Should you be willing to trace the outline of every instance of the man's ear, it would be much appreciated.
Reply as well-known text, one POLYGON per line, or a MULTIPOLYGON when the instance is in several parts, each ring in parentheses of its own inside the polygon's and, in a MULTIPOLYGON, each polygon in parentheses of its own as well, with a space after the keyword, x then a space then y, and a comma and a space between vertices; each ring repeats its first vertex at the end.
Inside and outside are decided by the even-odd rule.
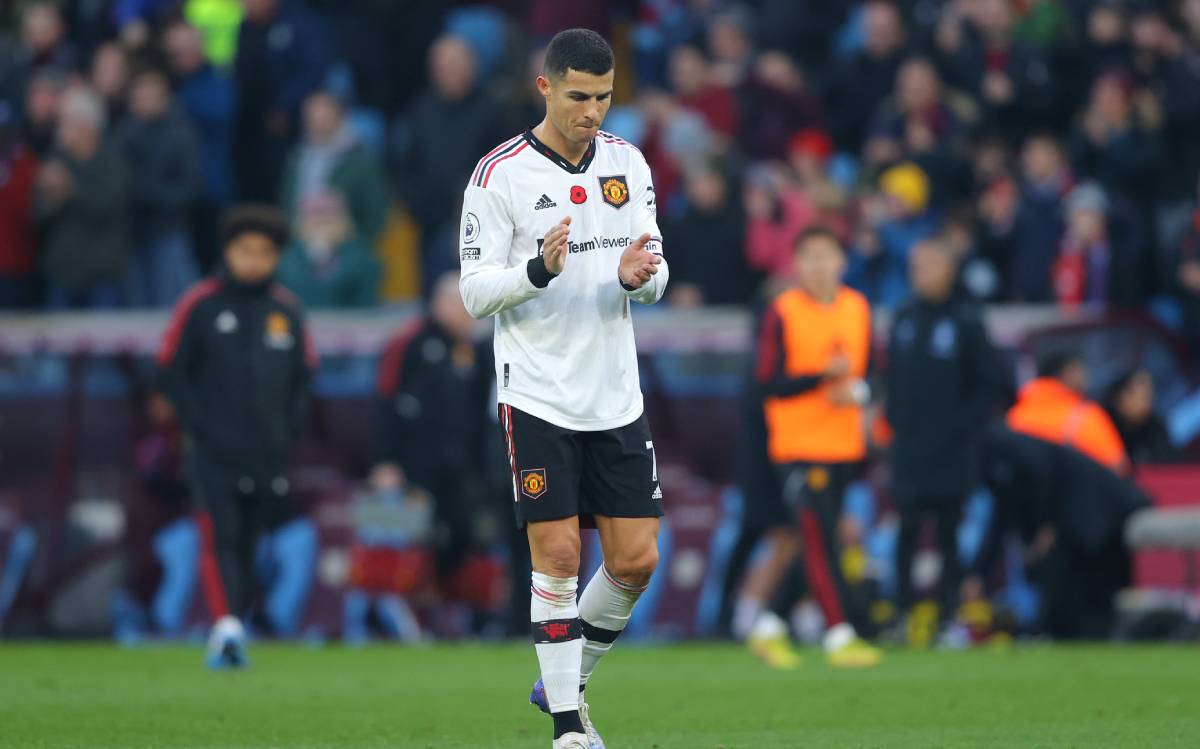
POLYGON ((548 99, 550 95, 551 83, 545 75, 539 75, 536 80, 536 86, 543 97, 548 99))

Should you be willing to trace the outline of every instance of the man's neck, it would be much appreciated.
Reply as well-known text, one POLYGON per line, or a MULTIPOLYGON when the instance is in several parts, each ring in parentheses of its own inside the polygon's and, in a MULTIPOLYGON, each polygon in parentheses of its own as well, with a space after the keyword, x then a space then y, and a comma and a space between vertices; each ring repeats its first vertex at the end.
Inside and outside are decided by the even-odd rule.
POLYGON ((549 122, 548 117, 532 129, 532 133, 539 140, 572 164, 577 166, 581 162, 589 147, 590 143, 576 144, 569 141, 549 122))

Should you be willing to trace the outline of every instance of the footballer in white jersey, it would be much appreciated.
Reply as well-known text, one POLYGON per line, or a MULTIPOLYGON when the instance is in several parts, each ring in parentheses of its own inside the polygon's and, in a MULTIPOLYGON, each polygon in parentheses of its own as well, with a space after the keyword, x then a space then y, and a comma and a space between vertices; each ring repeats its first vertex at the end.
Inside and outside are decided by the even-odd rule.
POLYGON ((657 535, 663 503, 653 444, 643 409, 630 304, 651 304, 662 298, 668 278, 650 171, 639 149, 600 128, 613 96, 613 53, 603 38, 587 29, 570 29, 553 37, 536 84, 548 107, 542 123, 497 145, 480 160, 465 191, 460 233, 461 291, 467 310, 477 318, 495 315, 495 348, 499 415, 513 475, 513 492, 518 522, 527 528, 532 564, 531 625, 542 674, 529 700, 554 718, 554 747, 604 749, 582 696, 595 665, 620 634, 657 564, 657 535), (577 599, 581 520, 598 528, 605 561, 577 599))

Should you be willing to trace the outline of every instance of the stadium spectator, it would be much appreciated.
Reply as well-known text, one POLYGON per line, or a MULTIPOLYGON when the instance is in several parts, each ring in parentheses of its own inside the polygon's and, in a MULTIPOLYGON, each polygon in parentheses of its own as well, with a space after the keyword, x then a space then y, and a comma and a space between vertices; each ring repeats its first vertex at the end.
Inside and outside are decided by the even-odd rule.
POLYGON ((705 305, 742 305, 748 302, 754 291, 756 279, 747 265, 740 248, 745 236, 745 217, 740 204, 730 188, 728 178, 717 164, 705 164, 696 166, 686 179, 687 207, 678 220, 669 223, 664 232, 689 251, 680 254, 672 269, 673 277, 668 299, 673 305, 690 308, 705 305))
POLYGON ((205 184, 194 201, 191 222, 197 262, 202 270, 210 269, 218 260, 216 230, 222 210, 235 199, 235 186, 232 160, 234 135, 235 95, 232 81, 207 61, 203 48, 203 39, 195 26, 183 21, 172 24, 164 33, 163 46, 175 88, 176 100, 192 124, 198 139, 205 184))
MULTIPOLYGON (((982 116, 989 126, 1006 135, 1012 143, 1018 143, 1031 129, 1051 126, 1059 105, 1057 83, 1052 65, 1032 46, 1014 39, 1014 3, 1010 0, 980 0, 964 5, 965 12, 957 32, 941 28, 935 38, 940 67, 951 85, 971 95, 982 108, 982 116)), ((941 22, 946 25, 954 24, 953 13, 950 18, 941 22)))
POLYGON ((294 515, 285 474, 290 449, 305 424, 310 381, 318 362, 305 328, 302 309, 296 297, 273 281, 287 234, 286 218, 272 207, 244 206, 230 210, 222 227, 225 267, 219 274, 196 285, 177 304, 157 357, 164 390, 173 403, 188 440, 189 479, 198 507, 205 557, 201 570, 209 613, 215 621, 209 642, 208 663, 213 668, 245 665, 245 631, 242 621, 255 599, 254 558, 259 535, 284 524, 294 515))
POLYGON ((670 79, 672 92, 682 108, 693 111, 702 116, 712 131, 728 139, 736 135, 739 128, 739 114, 737 102, 731 90, 713 82, 708 60, 702 50, 696 46, 682 45, 673 50, 670 59, 670 79))
POLYGON ((58 70, 43 70, 32 76, 27 87, 24 105, 24 117, 23 138, 39 158, 45 158, 54 147, 60 106, 66 89, 66 77, 58 70))
POLYGON ((861 20, 863 39, 862 47, 835 68, 825 88, 825 99, 828 105, 829 131, 835 140, 838 150, 860 154, 867 134, 867 129, 878 109, 890 94, 907 46, 907 33, 897 5, 889 0, 872 0, 862 5, 861 20))
POLYGON ((105 113, 102 101, 88 89, 74 88, 64 95, 60 109, 55 148, 39 169, 35 193, 34 212, 43 244, 40 250, 41 264, 47 280, 47 304, 52 308, 115 308, 123 302, 122 284, 128 268, 129 172, 123 152, 114 145, 105 143, 105 113))
POLYGON ((163 44, 170 71, 176 86, 176 99, 191 120, 201 144, 205 171, 205 198, 219 208, 231 202, 235 194, 231 163, 233 139, 234 89, 229 78, 216 70, 205 58, 200 34, 197 28, 186 22, 177 22, 165 31, 163 44))
POLYGON ((279 270, 279 281, 299 296, 307 308, 365 308, 374 306, 378 303, 379 265, 371 247, 354 232, 353 221, 341 194, 334 192, 316 192, 308 195, 301 203, 293 225, 298 227, 298 234, 289 245, 282 258, 279 270))
POLYGON ((1006 420, 1010 429, 1037 438, 1072 447, 1119 474, 1127 473, 1128 459, 1119 432, 1103 408, 1086 397, 1090 375, 1082 358, 1073 354, 1051 354, 1042 357, 1038 364, 1038 377, 1021 388, 1017 401, 1009 411, 1006 420))
POLYGON ((964 134, 975 119, 974 106, 962 96, 946 90, 935 67, 928 59, 917 57, 905 61, 897 71, 894 94, 883 102, 875 115, 864 155, 868 166, 877 172, 888 169, 900 161, 909 160, 918 165, 931 181, 929 201, 943 203, 953 190, 959 156, 964 149, 964 134))
POLYGON ((755 61, 755 50, 753 38, 754 18, 744 6, 734 6, 714 14, 708 21, 706 31, 706 45, 712 56, 712 74, 715 83, 737 91, 748 76, 755 61))
POLYGON ((848 219, 849 197, 843 187, 831 178, 828 169, 835 145, 826 132, 818 129, 804 129, 794 134, 788 145, 789 179, 813 206, 815 213, 815 223, 824 226, 832 231, 844 242, 849 236, 850 226, 848 219))
POLYGON ((1052 271, 1064 228, 1062 203, 1073 184, 1062 149, 1056 140, 1048 134, 1035 134, 1026 139, 1021 153, 1022 171, 1019 193, 1015 194, 996 183, 981 199, 985 253, 994 260, 1003 279, 1003 299, 1010 301, 1045 303, 1053 300, 1052 271))
POLYGON ((1119 215, 1109 217, 1114 211, 1103 190, 1094 183, 1084 183, 1074 188, 1064 201, 1065 229, 1052 272, 1056 298, 1060 304, 1070 307, 1085 303, 1093 303, 1132 306, 1144 300, 1144 258, 1139 252, 1134 238, 1131 220, 1122 220, 1119 215))
POLYGON ((479 545, 478 526, 482 514, 487 514, 490 486, 485 473, 486 460, 463 461, 463 455, 488 456, 499 449, 488 413, 494 379, 492 346, 487 341, 481 342, 474 337, 475 322, 467 313, 458 291, 458 274, 450 272, 436 281, 427 316, 392 339, 384 351, 379 368, 378 463, 374 471, 375 481, 398 475, 433 494, 435 505, 435 542, 440 576, 452 574, 460 562, 479 545))
POLYGON ((938 217, 930 205, 931 186, 928 176, 920 167, 911 162, 905 162, 887 169, 879 178, 879 188, 886 210, 878 225, 878 230, 884 251, 903 264, 907 264, 911 248, 917 243, 936 234, 941 226, 938 217))
POLYGON ((130 165, 132 249, 128 302, 133 306, 164 307, 173 303, 198 277, 189 226, 192 203, 202 188, 203 178, 199 145, 190 123, 174 103, 167 74, 159 69, 149 68, 134 75, 130 88, 129 117, 117 130, 116 138, 130 165))
POLYGON ((1134 369, 1119 378, 1108 389, 1104 405, 1120 437, 1132 466, 1174 462, 1178 457, 1178 451, 1173 445, 1165 423, 1155 408, 1155 390, 1153 378, 1146 369, 1134 369))
POLYGON ((823 127, 824 121, 821 101, 809 85, 802 71, 788 55, 776 50, 769 50, 758 56, 749 76, 739 89, 741 95, 743 112, 740 143, 752 158, 784 160, 791 135, 802 129, 823 127))
POLYGON ((942 564, 937 593, 940 621, 949 623, 957 613, 960 578, 957 535, 963 504, 977 482, 981 443, 998 394, 997 364, 978 308, 958 290, 958 261, 952 249, 940 239, 918 241, 909 260, 914 299, 897 312, 889 335, 886 416, 894 434, 891 450, 891 492, 900 514, 900 531, 896 552, 897 604, 902 616, 908 614, 915 601, 912 566, 926 516, 936 521, 936 541, 942 564))
POLYGON ((748 264, 754 271, 789 280, 794 269, 794 257, 788 248, 794 247, 795 239, 817 220, 817 209, 805 193, 788 180, 784 171, 774 166, 762 164, 746 171, 743 195, 747 219, 744 246, 748 264))
POLYGON ((66 30, 62 16, 57 4, 50 2, 35 2, 26 6, 22 12, 20 42, 0 49, 0 99, 6 99, 11 102, 19 102, 25 100, 28 86, 34 77, 42 72, 51 71, 64 75, 73 70, 76 62, 75 52, 66 35, 66 30))
POLYGON ((239 29, 234 73, 237 107, 234 163, 239 199, 249 201, 276 202, 286 154, 297 135, 301 106, 306 96, 321 85, 329 68, 329 51, 324 27, 299 4, 285 0, 245 0, 245 16, 239 29))
POLYGON ((341 194, 351 220, 351 227, 366 246, 372 249, 382 232, 387 218, 389 192, 384 175, 376 157, 358 140, 347 122, 344 107, 333 93, 323 90, 309 95, 304 104, 304 137, 291 154, 285 168, 281 192, 281 205, 294 223, 302 220, 301 207, 309 197, 331 191, 341 194))
POLYGON ((1090 97, 1072 136, 1071 151, 1073 170, 1082 179, 1096 180, 1111 198, 1129 203, 1136 208, 1138 219, 1149 224, 1151 202, 1158 193, 1156 183, 1161 163, 1161 142, 1157 132, 1157 116, 1149 115, 1134 99, 1134 79, 1124 70, 1104 72, 1092 85, 1090 97))
POLYGON ((886 251, 878 229, 882 219, 870 216, 886 210, 882 198, 876 195, 868 195, 862 202, 865 208, 859 221, 856 225, 848 248, 848 264, 845 279, 847 285, 863 294, 873 307, 893 308, 907 300, 909 293, 905 259, 886 251))
POLYGON ((1170 275, 1168 279, 1168 289, 1172 291, 1182 311, 1183 323, 1183 333, 1187 344, 1191 349, 1193 360, 1200 360, 1200 205, 1194 205, 1192 211, 1190 225, 1183 237, 1176 241, 1168 257, 1167 270, 1170 275))
POLYGON ((474 168, 479 154, 488 152, 496 144, 495 113, 498 105, 490 93, 478 85, 474 53, 461 38, 443 35, 429 50, 430 88, 418 100, 402 127, 404 135, 397 157, 397 177, 399 193, 423 230, 422 263, 424 288, 430 289, 434 280, 457 265, 455 238, 458 232, 456 209, 468 177, 474 168))
POLYGON ((118 42, 107 42, 97 48, 92 58, 89 79, 90 86, 104 101, 109 122, 120 122, 125 115, 130 77, 130 61, 123 47, 118 42))
POLYGON ((32 305, 36 297, 35 263, 36 259, 35 234, 32 220, 34 188, 39 167, 37 159, 21 141, 15 113, 8 102, 0 101, 0 310, 28 307, 32 305))
POLYGON ((1072 107, 1078 106, 1086 96, 1086 91, 1098 77, 1107 71, 1127 68, 1130 62, 1129 27, 1123 4, 1114 0, 1103 0, 1092 4, 1090 9, 1085 9, 1085 36, 1075 67, 1079 69, 1067 94, 1072 97, 1072 107))
MULTIPOLYGON (((862 295, 841 285, 846 256, 838 238, 827 229, 815 227, 802 233, 794 243, 796 284, 775 298, 763 321, 757 377, 765 397, 763 403, 768 433, 768 454, 782 488, 782 515, 794 517, 799 526, 799 545, 808 584, 823 613, 827 629, 822 643, 830 663, 836 666, 869 666, 878 663, 881 653, 858 638, 854 623, 866 619, 850 608, 851 600, 841 569, 842 548, 838 532, 844 493, 866 453, 862 411, 870 396, 865 381, 871 349, 870 309, 862 295)), ((774 667, 794 666, 794 658, 779 628, 795 602, 785 592, 772 613, 764 612, 751 634, 751 648, 774 667)), ((790 553, 795 556, 797 543, 791 542, 790 553)))

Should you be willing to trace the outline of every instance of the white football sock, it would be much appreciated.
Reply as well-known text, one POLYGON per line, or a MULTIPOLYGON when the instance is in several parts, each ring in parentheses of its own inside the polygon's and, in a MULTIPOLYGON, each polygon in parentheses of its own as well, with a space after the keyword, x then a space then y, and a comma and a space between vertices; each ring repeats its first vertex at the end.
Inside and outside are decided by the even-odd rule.
POLYGON ((637 586, 618 580, 602 565, 586 586, 579 602, 579 614, 584 641, 579 684, 580 688, 586 685, 597 663, 612 647, 615 641, 627 625, 635 604, 647 586, 637 586))
POLYGON ((532 578, 530 611, 533 637, 551 714, 578 709, 579 700, 578 690, 583 644, 580 634, 579 609, 576 599, 578 577, 558 578, 534 572, 532 578))

